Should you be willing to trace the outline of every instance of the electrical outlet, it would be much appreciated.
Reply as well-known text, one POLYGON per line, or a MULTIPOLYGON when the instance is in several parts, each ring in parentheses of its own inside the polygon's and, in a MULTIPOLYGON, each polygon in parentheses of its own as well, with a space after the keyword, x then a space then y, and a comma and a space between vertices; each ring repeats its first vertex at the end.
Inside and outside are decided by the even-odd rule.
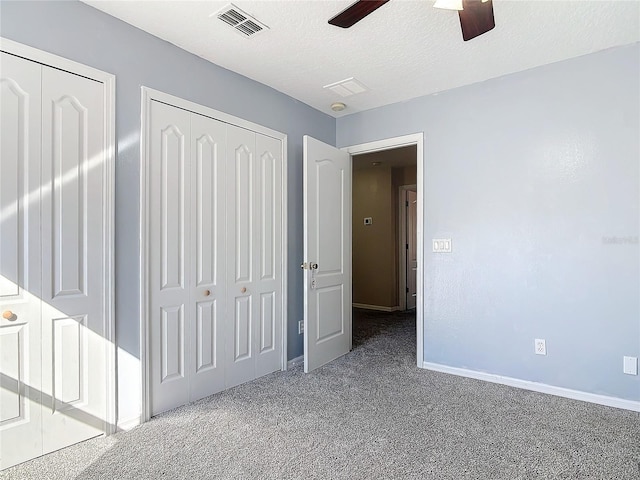
POLYGON ((302 335, 304 332, 304 320, 300 320, 298 323, 298 330, 300 335, 302 335))
POLYGON ((623 358, 623 373, 630 375, 638 375, 638 368, 637 357, 625 356, 623 358))
POLYGON ((544 339, 535 339, 534 343, 535 345, 535 354, 540 355, 546 355, 546 343, 544 339))

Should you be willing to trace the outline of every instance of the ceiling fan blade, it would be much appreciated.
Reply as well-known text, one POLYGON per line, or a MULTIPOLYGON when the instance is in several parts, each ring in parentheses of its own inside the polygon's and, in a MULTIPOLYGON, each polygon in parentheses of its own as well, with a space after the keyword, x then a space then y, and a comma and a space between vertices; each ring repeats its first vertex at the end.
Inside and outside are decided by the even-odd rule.
POLYGON ((489 31, 495 27, 495 23, 492 2, 492 0, 484 2, 480 0, 463 0, 463 10, 458 11, 464 41, 470 40, 489 31))
POLYGON ((332 18, 328 22, 329 24, 343 28, 348 28, 356 23, 389 1, 390 0, 359 0, 332 18))

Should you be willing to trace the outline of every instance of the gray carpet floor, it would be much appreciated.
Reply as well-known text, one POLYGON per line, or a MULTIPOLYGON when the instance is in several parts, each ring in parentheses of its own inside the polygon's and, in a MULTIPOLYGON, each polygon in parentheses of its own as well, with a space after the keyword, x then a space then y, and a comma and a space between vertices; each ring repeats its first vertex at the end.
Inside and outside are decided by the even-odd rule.
POLYGON ((640 414, 424 370, 415 367, 415 316, 403 313, 390 315, 356 310, 354 317, 354 349, 350 354, 306 376, 300 367, 271 375, 163 414, 132 430, 104 438, 93 439, 1 472, 0 478, 13 479, 365 479, 640 479, 640 414))

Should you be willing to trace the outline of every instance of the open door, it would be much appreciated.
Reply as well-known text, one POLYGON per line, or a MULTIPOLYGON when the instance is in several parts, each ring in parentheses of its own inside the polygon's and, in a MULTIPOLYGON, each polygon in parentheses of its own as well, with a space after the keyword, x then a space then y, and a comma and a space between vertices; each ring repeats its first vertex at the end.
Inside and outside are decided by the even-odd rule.
POLYGON ((351 241, 351 202, 352 176, 350 154, 308 136, 304 136, 303 184, 304 210, 304 297, 304 369, 307 373, 349 352, 352 340, 351 241))

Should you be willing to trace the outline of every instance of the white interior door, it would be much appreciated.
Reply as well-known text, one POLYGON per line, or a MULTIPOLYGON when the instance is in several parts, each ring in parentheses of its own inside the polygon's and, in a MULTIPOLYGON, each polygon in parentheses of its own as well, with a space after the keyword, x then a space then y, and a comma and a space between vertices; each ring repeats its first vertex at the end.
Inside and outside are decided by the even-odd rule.
POLYGON ((41 408, 41 299, 40 204, 39 200, 41 151, 41 65, 1 52, 0 107, 0 278, 0 379, 0 470, 42 454, 41 408))
POLYGON ((150 314, 150 338, 151 360, 150 364, 151 414, 153 415, 189 402, 189 380, 187 374, 186 356, 190 350, 188 340, 188 316, 193 312, 189 305, 190 293, 188 282, 191 275, 192 264, 187 256, 187 250, 191 245, 189 185, 190 179, 191 144, 190 139, 190 112, 158 102, 151 102, 149 134, 150 178, 150 250, 149 254, 150 314))
POLYGON ((351 345, 352 300, 351 255, 351 220, 352 176, 350 154, 308 136, 304 136, 303 184, 304 193, 304 368, 307 373, 349 352, 351 345))
POLYGON ((252 288, 256 299, 254 317, 257 323, 254 338, 256 357, 256 378, 282 369, 282 277, 283 273, 282 244, 282 218, 283 214, 282 195, 282 141, 256 132, 256 171, 258 182, 256 190, 256 232, 257 244, 255 245, 253 262, 256 275, 252 288))
POLYGON ((105 244, 107 200, 105 176, 110 153, 107 138, 105 85, 101 82, 2 53, 1 107, 0 218, 0 302, 3 314, 0 326, 0 373, 2 377, 0 400, 0 464, 3 468, 104 433, 107 414, 107 360, 109 343, 107 339, 107 254, 110 245, 105 244))
POLYGON ((282 141, 159 101, 151 100, 149 104, 148 154, 149 176, 149 258, 150 414, 154 415, 280 369, 282 365, 282 154, 282 141))
POLYGON ((230 387, 255 378, 255 346, 253 340, 256 296, 252 286, 256 274, 253 253, 257 228, 255 212, 256 208, 254 191, 255 185, 255 133, 239 127, 229 125, 227 131, 227 155, 229 180, 227 184, 226 200, 227 208, 227 254, 228 258, 227 283, 228 328, 226 332, 226 385, 230 387))
POLYGON ((46 453, 104 433, 107 402, 107 345, 105 326, 106 279, 104 260, 105 204, 104 175, 107 156, 105 136, 105 101, 103 84, 58 69, 42 67, 42 226, 42 344, 43 366, 42 388, 43 394, 43 449, 46 453))
POLYGON ((225 235, 225 204, 224 200, 225 184, 226 124, 202 115, 191 114, 191 129, 190 133, 191 149, 190 175, 191 187, 188 191, 191 212, 190 233, 191 242, 187 257, 191 264, 190 270, 188 311, 190 344, 188 359, 190 401, 194 401, 224 389, 224 351, 225 283, 226 242, 225 235))
POLYGON ((407 205, 406 212, 406 240, 407 242, 406 259, 407 288, 406 309, 412 309, 416 307, 417 287, 417 192, 414 190, 406 190, 407 205))

